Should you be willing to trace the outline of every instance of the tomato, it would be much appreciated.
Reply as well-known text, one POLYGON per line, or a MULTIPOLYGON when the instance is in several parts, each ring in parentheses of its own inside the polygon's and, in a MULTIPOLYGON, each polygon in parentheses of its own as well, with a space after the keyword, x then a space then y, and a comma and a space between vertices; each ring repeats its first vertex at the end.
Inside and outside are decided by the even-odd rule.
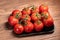
POLYGON ((42 20, 47 18, 50 17, 50 13, 48 12, 42 12, 41 14, 41 18, 42 20))
POLYGON ((24 15, 23 14, 21 19, 26 21, 30 21, 31 19, 29 15, 27 14, 24 15))
POLYGON ((20 19, 22 15, 21 11, 19 10, 14 10, 12 13, 12 14, 15 18, 20 19))
POLYGON ((41 19, 41 15, 38 13, 34 13, 31 15, 31 19, 34 21, 41 19))
POLYGON ((39 12, 42 12, 47 11, 48 13, 48 6, 47 6, 43 4, 39 6, 39 12))
POLYGON ((31 13, 34 13, 39 12, 39 8, 34 6, 33 6, 31 10, 31 13))
POLYGON ((43 21, 44 25, 47 27, 49 27, 53 25, 53 19, 50 15, 48 18, 44 18, 43 21))
POLYGON ((26 14, 30 15, 31 14, 31 10, 27 7, 28 8, 24 8, 22 11, 22 14, 25 15, 26 14))
POLYGON ((49 27, 53 25, 53 19, 50 14, 49 12, 42 12, 41 15, 42 18, 41 18, 43 22, 46 27, 49 27))
POLYGON ((16 24, 14 27, 14 32, 17 34, 22 34, 24 30, 23 26, 20 24, 16 24))
POLYGON ((8 19, 9 24, 12 26, 13 26, 19 22, 18 19, 17 20, 14 16, 10 16, 8 19))
POLYGON ((39 31, 43 31, 42 30, 44 26, 42 22, 38 20, 39 21, 35 21, 34 23, 34 27, 37 32, 39 31))
POLYGON ((32 32, 34 28, 33 24, 30 22, 25 22, 24 27, 25 32, 28 33, 32 32))

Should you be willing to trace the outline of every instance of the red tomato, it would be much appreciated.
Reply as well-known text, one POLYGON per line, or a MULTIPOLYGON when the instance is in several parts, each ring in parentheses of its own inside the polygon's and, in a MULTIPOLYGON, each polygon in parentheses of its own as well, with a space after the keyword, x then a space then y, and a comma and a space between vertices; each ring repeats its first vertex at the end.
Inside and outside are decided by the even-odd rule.
POLYGON ((22 34, 24 30, 23 26, 20 24, 16 24, 14 27, 14 32, 17 34, 22 34))
POLYGON ((31 10, 31 13, 34 13, 39 12, 39 8, 34 6, 33 6, 31 10))
POLYGON ((41 15, 38 13, 34 13, 31 15, 31 19, 34 21, 41 19, 41 15))
POLYGON ((27 14, 24 15, 23 14, 21 19, 26 21, 30 21, 31 19, 29 15, 27 14))
POLYGON ((12 14, 15 18, 20 19, 22 15, 21 11, 19 10, 14 10, 12 13, 12 14))
POLYGON ((42 31, 42 30, 44 26, 42 22, 38 20, 39 21, 35 21, 34 23, 34 27, 36 31, 42 31))
POLYGON ((39 12, 49 11, 48 10, 48 6, 47 6, 43 4, 40 6, 39 7, 39 12))
POLYGON ((12 26, 13 26, 18 23, 18 18, 17 20, 14 16, 10 16, 8 19, 9 24, 12 26))
POLYGON ((43 22, 46 27, 49 27, 53 25, 53 20, 51 16, 50 16, 47 18, 43 19, 43 22))
POLYGON ((50 13, 48 12, 42 12, 41 14, 41 18, 42 20, 47 18, 50 17, 50 13))
POLYGON ((24 28, 26 33, 29 33, 33 31, 34 27, 32 23, 30 22, 25 22, 24 28))
POLYGON ((46 14, 50 16, 50 13, 45 11, 40 13, 42 14, 46 14))
POLYGON ((28 14, 30 15, 31 11, 29 8, 24 8, 22 11, 22 13, 23 15, 28 14))

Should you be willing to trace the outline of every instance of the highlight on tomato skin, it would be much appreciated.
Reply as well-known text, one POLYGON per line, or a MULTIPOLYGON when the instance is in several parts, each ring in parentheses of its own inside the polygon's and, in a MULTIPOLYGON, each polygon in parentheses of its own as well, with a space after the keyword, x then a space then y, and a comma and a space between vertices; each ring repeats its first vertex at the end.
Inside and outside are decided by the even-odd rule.
POLYGON ((18 34, 22 34, 24 30, 24 27, 20 24, 16 24, 14 27, 14 33, 18 34))
POLYGON ((19 22, 18 19, 17 19, 13 16, 9 16, 8 21, 8 23, 12 26, 13 26, 19 22))
POLYGON ((39 12, 44 12, 44 11, 48 12, 48 6, 43 4, 42 3, 39 7, 39 12))

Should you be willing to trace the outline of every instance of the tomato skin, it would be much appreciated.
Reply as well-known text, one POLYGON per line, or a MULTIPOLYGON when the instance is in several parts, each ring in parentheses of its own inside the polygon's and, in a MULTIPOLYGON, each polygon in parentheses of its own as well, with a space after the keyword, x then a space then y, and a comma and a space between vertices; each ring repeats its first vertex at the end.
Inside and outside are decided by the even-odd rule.
POLYGON ((33 31, 34 27, 32 23, 30 22, 25 22, 28 24, 24 26, 25 32, 27 33, 31 33, 33 31))
POLYGON ((25 8, 21 11, 23 15, 27 14, 30 15, 31 14, 31 10, 29 8, 25 8))
POLYGON ((50 13, 45 11, 40 14, 46 14, 50 16, 50 13))
POLYGON ((41 14, 42 18, 41 18, 43 22, 46 27, 49 27, 53 25, 53 19, 50 14, 51 13, 44 11, 46 12, 42 12, 41 14), (43 14, 43 15, 42 16, 42 14, 43 14))
POLYGON ((22 15, 21 11, 19 10, 14 10, 12 13, 12 14, 15 18, 20 19, 22 15))
POLYGON ((22 15, 21 19, 25 21, 31 21, 31 17, 27 14, 23 15, 22 15))
POLYGON ((20 24, 16 24, 14 27, 14 32, 17 34, 22 34, 24 30, 23 26, 20 24))
POLYGON ((43 19, 45 19, 49 17, 50 17, 50 13, 45 11, 46 12, 42 12, 41 15, 41 19, 43 22, 43 19))
POLYGON ((42 22, 40 21, 35 21, 34 23, 34 27, 37 32, 42 31, 42 30, 44 26, 42 22))
POLYGON ((31 13, 34 13, 39 12, 39 8, 38 7, 34 7, 31 9, 31 13))
POLYGON ((34 21, 41 19, 41 15, 38 13, 34 13, 31 15, 31 19, 34 21))
POLYGON ((8 19, 9 24, 12 26, 13 26, 19 22, 18 19, 17 20, 14 16, 10 16, 8 19))
POLYGON ((53 25, 53 19, 50 15, 48 18, 43 20, 44 25, 47 27, 49 27, 53 25))
POLYGON ((44 12, 44 11, 48 12, 48 6, 47 6, 43 4, 39 6, 39 12, 44 12))

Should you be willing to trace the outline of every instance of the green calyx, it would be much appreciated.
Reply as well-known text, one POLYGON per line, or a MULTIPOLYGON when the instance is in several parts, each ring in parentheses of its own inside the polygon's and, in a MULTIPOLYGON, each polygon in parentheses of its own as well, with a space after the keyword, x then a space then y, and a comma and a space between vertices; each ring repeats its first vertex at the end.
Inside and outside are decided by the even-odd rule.
POLYGON ((25 16, 24 20, 28 20, 28 15, 26 15, 26 18, 25 16))
POLYGON ((23 24, 21 25, 25 26, 27 25, 26 21, 22 20, 21 21, 20 19, 19 24, 23 24))
POLYGON ((42 22, 38 20, 37 23, 38 25, 42 22))
POLYGON ((16 17, 17 19, 20 17, 19 13, 16 13, 15 19, 16 17))
POLYGON ((28 25, 27 24, 26 21, 23 25, 24 26, 28 25))
POLYGON ((41 15, 38 13, 36 13, 37 18, 41 19, 41 15))
POLYGON ((49 18, 47 17, 49 16, 45 15, 45 19, 49 18))
POLYGON ((46 20, 48 17, 48 15, 43 13, 41 13, 41 16, 45 18, 46 20))

